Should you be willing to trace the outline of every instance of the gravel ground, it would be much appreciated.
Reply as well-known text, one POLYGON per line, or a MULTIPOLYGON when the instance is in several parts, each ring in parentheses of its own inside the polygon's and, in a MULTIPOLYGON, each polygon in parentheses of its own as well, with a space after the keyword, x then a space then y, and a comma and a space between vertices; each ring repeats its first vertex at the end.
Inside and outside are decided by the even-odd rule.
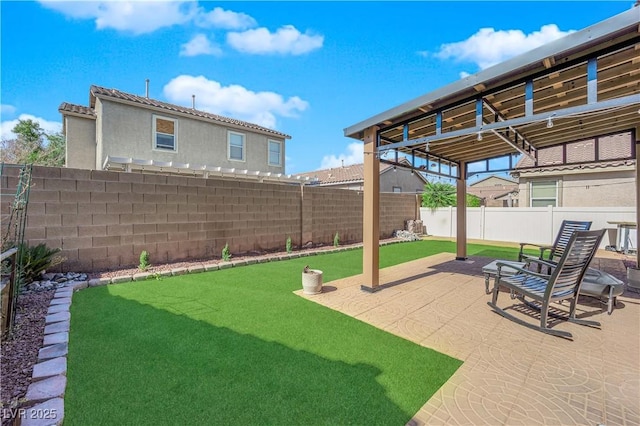
POLYGON ((31 381, 33 366, 37 362, 38 351, 42 346, 45 323, 45 316, 54 293, 54 290, 37 293, 18 295, 17 307, 13 333, 2 341, 0 364, 0 370, 1 384, 0 388, 1 410, 17 407, 20 399, 24 396, 31 381))

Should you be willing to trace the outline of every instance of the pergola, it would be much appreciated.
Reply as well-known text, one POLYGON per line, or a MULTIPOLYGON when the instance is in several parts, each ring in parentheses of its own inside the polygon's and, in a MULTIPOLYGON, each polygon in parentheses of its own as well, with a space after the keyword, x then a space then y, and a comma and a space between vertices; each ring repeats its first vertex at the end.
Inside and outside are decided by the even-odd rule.
MULTIPOLYGON (((484 163, 486 172, 512 169, 515 155, 527 155, 537 164, 538 152, 543 149, 615 132, 631 131, 632 139, 629 159, 636 159, 636 223, 640 222, 639 216, 640 192, 638 185, 638 146, 640 142, 640 7, 634 7, 628 11, 405 103, 346 128, 344 135, 364 141, 364 221, 363 291, 375 291, 379 286, 379 161, 397 162, 400 154, 409 157, 413 168, 455 178, 457 191, 457 260, 466 259, 466 181, 470 164, 484 163)), ((603 161, 611 158, 602 158, 596 144, 593 154, 594 161, 603 161)))

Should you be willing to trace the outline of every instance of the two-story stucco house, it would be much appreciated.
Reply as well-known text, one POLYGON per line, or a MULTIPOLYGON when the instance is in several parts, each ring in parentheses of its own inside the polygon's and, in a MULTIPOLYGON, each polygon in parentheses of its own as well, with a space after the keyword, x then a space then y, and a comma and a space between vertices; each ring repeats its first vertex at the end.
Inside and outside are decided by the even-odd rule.
POLYGON ((285 173, 285 142, 290 136, 252 123, 225 117, 192 108, 176 105, 103 87, 91 86, 88 107, 63 102, 59 108, 63 118, 63 132, 66 138, 66 167, 73 168, 102 170, 109 158, 126 158, 150 161, 223 167, 230 169, 278 173, 285 173))
POLYGON ((592 207, 596 206, 629 207, 636 205, 635 184, 635 138, 632 130, 577 141, 539 150, 537 167, 530 158, 524 157, 517 164, 512 176, 519 179, 519 207, 544 207, 550 205, 556 207, 592 207))

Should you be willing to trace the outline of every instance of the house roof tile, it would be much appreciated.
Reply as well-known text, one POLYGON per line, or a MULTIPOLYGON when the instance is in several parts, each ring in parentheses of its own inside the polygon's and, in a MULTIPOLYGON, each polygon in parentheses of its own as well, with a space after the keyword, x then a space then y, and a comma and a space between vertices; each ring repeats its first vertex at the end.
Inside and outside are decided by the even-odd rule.
POLYGON ((95 110, 92 108, 65 102, 62 102, 58 109, 61 112, 74 113, 72 114, 85 115, 93 118, 97 117, 96 116, 95 110))
MULTIPOLYGON (((337 184, 363 182, 364 180, 364 164, 362 163, 351 165, 331 168, 302 173, 295 175, 302 178, 307 177, 314 179, 318 179, 314 182, 317 184, 337 184)), ((380 172, 381 174, 387 171, 394 166, 391 164, 380 162, 380 172)), ((400 159, 399 164, 409 165, 408 161, 404 159, 400 159)), ((422 178, 422 174, 417 174, 418 176, 422 178)))
MULTIPOLYGON (((136 103, 145 106, 157 108, 172 112, 186 114, 212 121, 250 129, 255 131, 272 135, 287 139, 292 138, 289 135, 255 124, 244 121, 218 115, 195 109, 168 103, 145 97, 127 93, 116 89, 111 89, 93 85, 90 87, 91 103, 89 110, 93 111, 94 102, 95 97, 102 98, 109 98, 118 101, 126 101, 136 103)), ((73 105, 71 104, 63 103, 62 105, 73 105)))
POLYGON ((616 134, 598 137, 598 162, 595 161, 596 138, 588 139, 542 149, 538 151, 538 165, 536 169, 532 158, 524 156, 519 160, 515 167, 514 173, 534 172, 538 169, 546 171, 563 171, 581 169, 591 169, 620 167, 635 161, 631 159, 632 151, 631 132, 624 132, 616 134), (566 154, 566 163, 563 163, 563 150, 566 154))

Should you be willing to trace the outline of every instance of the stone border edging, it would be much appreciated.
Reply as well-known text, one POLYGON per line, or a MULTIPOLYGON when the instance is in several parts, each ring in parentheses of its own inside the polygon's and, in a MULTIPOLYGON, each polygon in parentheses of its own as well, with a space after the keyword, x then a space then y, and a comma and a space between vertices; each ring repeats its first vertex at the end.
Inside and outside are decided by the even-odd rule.
MULTIPOLYGON (((70 308, 74 292, 90 287, 146 280, 164 276, 173 276, 205 272, 269 262, 333 253, 361 248, 363 243, 353 245, 325 250, 300 252, 296 253, 267 255, 235 261, 206 264, 187 268, 183 267, 155 274, 142 272, 127 276, 120 276, 109 278, 100 278, 83 281, 71 281, 56 290, 48 308, 45 324, 43 347, 39 350, 38 361, 33 367, 32 382, 27 389, 25 405, 34 404, 20 412, 21 426, 41 426, 62 425, 64 418, 64 398, 67 381, 67 361, 70 321, 70 308)), ((379 242, 380 246, 404 242, 403 240, 379 242)))

